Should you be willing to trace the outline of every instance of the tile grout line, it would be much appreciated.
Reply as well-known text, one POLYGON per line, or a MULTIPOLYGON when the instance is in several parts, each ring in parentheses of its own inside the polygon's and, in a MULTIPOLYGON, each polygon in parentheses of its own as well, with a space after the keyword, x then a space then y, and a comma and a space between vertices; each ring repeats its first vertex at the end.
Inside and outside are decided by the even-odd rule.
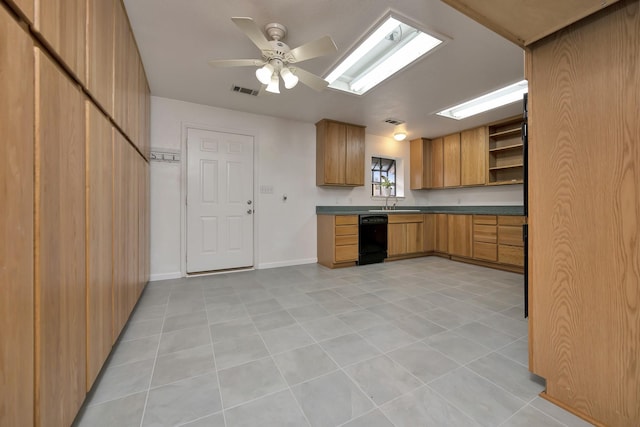
MULTIPOLYGON (((208 311, 206 308, 206 302, 203 289, 203 300, 205 304, 205 316, 207 320, 207 325, 209 340, 210 345, 212 353, 214 365, 214 371, 216 376, 216 380, 218 387, 218 392, 220 400, 220 411, 222 414, 224 426, 227 426, 226 417, 224 409, 224 405, 222 397, 222 391, 219 378, 218 371, 218 366, 214 347, 213 343, 212 332, 210 328, 208 311)), ((203 418, 214 414, 210 414, 202 417, 203 418)))
POLYGON ((168 294, 165 310, 160 331, 160 337, 157 346, 152 369, 148 385, 146 392, 145 400, 139 426, 143 427, 143 424, 146 413, 147 406, 153 378, 157 362, 160 345, 162 341, 162 332, 166 320, 166 316, 171 298, 171 293, 168 294))

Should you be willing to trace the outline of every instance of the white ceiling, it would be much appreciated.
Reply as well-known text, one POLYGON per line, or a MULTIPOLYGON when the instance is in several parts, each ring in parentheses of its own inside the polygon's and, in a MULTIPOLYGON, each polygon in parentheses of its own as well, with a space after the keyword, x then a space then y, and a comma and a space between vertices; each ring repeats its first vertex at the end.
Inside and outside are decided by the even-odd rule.
POLYGON ((523 50, 437 0, 124 0, 142 58, 153 95, 224 108, 314 123, 324 117, 367 126, 367 133, 391 136, 395 127, 382 121, 390 117, 405 120, 410 139, 421 137, 436 137, 521 113, 521 107, 518 103, 460 121, 439 117, 435 112, 523 78, 523 50), (266 93, 259 97, 231 92, 231 85, 259 89, 254 67, 212 69, 206 62, 211 59, 231 59, 260 58, 260 52, 229 18, 236 16, 251 16, 261 27, 270 22, 277 22, 287 26, 288 34, 284 41, 292 48, 329 34, 339 48, 337 54, 300 63, 301 68, 324 77, 329 70, 377 20, 391 9, 404 15, 423 28, 445 35, 451 39, 447 44, 362 96, 352 95, 328 89, 320 94, 301 84, 290 90, 282 87, 279 95, 266 93))

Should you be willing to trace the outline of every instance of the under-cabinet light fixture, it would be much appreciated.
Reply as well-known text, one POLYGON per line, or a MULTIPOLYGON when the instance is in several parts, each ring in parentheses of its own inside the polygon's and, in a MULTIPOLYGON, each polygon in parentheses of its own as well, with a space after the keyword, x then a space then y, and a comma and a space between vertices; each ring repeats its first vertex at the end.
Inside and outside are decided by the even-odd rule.
POLYGON ((325 77, 329 87, 354 94, 361 95, 423 56, 443 42, 444 37, 438 38, 415 28, 388 13, 369 35, 325 77))
POLYGON ((526 79, 519 82, 502 88, 455 106, 436 113, 442 116, 454 119, 459 120, 487 111, 518 101, 522 101, 523 95, 528 92, 528 83, 526 79))

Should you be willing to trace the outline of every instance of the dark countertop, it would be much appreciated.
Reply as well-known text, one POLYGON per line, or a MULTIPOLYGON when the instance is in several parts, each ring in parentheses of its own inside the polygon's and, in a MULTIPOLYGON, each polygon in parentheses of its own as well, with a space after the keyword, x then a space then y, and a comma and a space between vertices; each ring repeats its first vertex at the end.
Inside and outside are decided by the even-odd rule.
POLYGON ((524 206, 425 206, 398 206, 397 210, 379 211, 383 207, 379 206, 316 206, 316 214, 321 215, 346 215, 379 213, 394 214, 431 213, 468 214, 501 215, 524 215, 524 206), (410 212, 402 211, 408 209, 415 210, 419 210, 419 212, 410 212), (377 210, 377 212, 372 212, 369 210, 377 210))

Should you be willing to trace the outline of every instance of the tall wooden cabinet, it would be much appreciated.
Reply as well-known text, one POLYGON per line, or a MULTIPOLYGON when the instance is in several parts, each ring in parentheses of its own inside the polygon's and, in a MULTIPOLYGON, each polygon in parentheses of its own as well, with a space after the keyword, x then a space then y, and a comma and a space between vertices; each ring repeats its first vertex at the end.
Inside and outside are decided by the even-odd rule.
POLYGON ((34 217, 34 148, 33 144, 34 124, 34 67, 33 44, 29 37, 0 4, 0 95, 0 127, 1 131, 0 154, 0 247, 0 368, 0 426, 33 426, 34 402, 34 277, 33 265, 34 217))
POLYGON ((148 164, 144 157, 149 148, 149 88, 121 1, 54 0, 20 1, 0 3, 0 110, 0 207, 0 282, 2 286, 0 314, 0 426, 70 426, 147 281, 149 272, 149 189, 148 164), (128 62, 123 77, 132 79, 116 98, 112 80, 117 59, 123 50, 128 62), (120 26, 129 43, 114 46, 115 10, 120 10, 120 26), (113 100, 125 99, 125 115, 115 118, 113 100), (117 255, 126 260, 125 264, 115 262, 113 255, 117 245, 117 255), (114 137, 118 139, 119 157, 114 157, 114 137), (127 171, 116 181, 114 172, 127 171), (117 225, 114 216, 116 203, 119 208, 117 225), (116 193, 113 186, 116 182, 121 186, 116 193))
POLYGON ((530 370, 546 379, 546 397, 588 418, 609 426, 636 426, 640 425, 640 264, 640 104, 640 1, 619 2, 531 46, 527 52, 527 77, 529 81, 529 194, 530 370))
POLYGON ((41 50, 36 48, 36 132, 35 136, 36 166, 35 240, 37 244, 35 252, 36 338, 36 421, 38 425, 70 425, 82 403, 86 392, 86 304, 85 259, 85 142, 84 97, 79 87, 72 83, 41 50))
POLYGON ((365 127, 324 119, 316 123, 316 186, 364 186, 364 175, 365 127))
POLYGON ((87 391, 92 386, 111 349, 113 341, 113 311, 112 307, 113 287, 113 129, 109 121, 91 102, 86 101, 86 127, 87 131, 86 144, 86 217, 87 225, 86 252, 87 284, 87 391))

